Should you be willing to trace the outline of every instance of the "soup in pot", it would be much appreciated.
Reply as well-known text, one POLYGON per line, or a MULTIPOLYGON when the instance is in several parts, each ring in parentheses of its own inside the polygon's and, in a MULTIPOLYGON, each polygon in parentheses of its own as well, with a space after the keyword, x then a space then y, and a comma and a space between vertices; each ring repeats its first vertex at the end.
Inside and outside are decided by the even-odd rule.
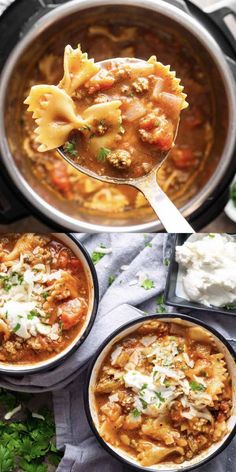
MULTIPOLYGON (((175 147, 171 151, 168 159, 158 172, 158 181, 165 192, 175 201, 182 204, 189 200, 202 186, 216 166, 216 161, 208 165, 208 157, 211 150, 213 139, 213 121, 210 83, 200 61, 194 57, 190 45, 176 35, 139 26, 127 27, 123 25, 107 26, 97 26, 83 28, 69 40, 75 45, 80 42, 83 50, 88 51, 89 56, 98 61, 114 57, 136 57, 146 59, 154 53, 163 64, 171 64, 173 69, 177 71, 177 76, 181 76, 181 81, 188 96, 189 108, 182 112, 181 121, 175 147)), ((28 158, 32 165, 32 171, 39 181, 65 201, 76 202, 85 209, 118 214, 127 210, 138 209, 147 206, 147 202, 143 195, 132 188, 125 186, 114 186, 94 180, 78 172, 60 158, 56 151, 47 151, 42 158, 42 154, 38 151, 34 133, 35 125, 31 116, 22 104, 21 136, 23 152, 28 158)), ((56 84, 63 76, 62 51, 55 43, 43 54, 38 63, 30 72, 25 91, 26 98, 32 85, 41 83, 56 84)), ((73 143, 69 150, 74 152, 73 143)))

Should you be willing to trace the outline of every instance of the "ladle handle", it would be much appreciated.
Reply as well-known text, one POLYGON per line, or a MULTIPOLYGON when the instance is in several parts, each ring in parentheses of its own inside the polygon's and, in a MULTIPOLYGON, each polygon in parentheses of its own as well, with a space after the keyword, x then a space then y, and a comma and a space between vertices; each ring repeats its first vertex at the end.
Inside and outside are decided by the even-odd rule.
POLYGON ((194 233, 195 231, 168 197, 158 185, 156 179, 156 172, 153 172, 144 179, 139 181, 136 186, 142 192, 149 202, 163 225, 167 232, 174 233, 194 233))

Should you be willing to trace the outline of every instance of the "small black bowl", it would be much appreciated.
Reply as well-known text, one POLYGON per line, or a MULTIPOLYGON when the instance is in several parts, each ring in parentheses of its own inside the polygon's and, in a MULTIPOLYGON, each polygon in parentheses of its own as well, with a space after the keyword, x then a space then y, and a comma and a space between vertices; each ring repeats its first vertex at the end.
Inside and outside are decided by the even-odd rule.
POLYGON ((176 293, 177 278, 179 269, 179 264, 176 262, 175 255, 176 246, 182 246, 188 238, 190 234, 176 234, 173 242, 173 246, 171 252, 170 260, 164 295, 164 304, 177 307, 187 313, 194 310, 199 310, 207 312, 214 312, 218 314, 227 315, 236 315, 236 308, 226 309, 221 307, 207 306, 201 303, 194 302, 178 296, 176 293))
POLYGON ((86 381, 84 388, 84 404, 87 417, 90 427, 96 438, 103 448, 115 458, 119 460, 123 465, 139 472, 155 472, 159 470, 163 472, 190 472, 205 464, 222 452, 231 441, 236 433, 236 368, 235 370, 236 355, 234 350, 224 336, 217 332, 214 328, 210 327, 205 323, 187 315, 166 313, 162 314, 147 315, 143 318, 138 318, 127 323, 113 332, 101 345, 95 354, 89 368, 86 381), (93 389, 101 364, 113 345, 128 334, 133 331, 141 324, 151 319, 158 319, 162 321, 168 321, 177 319, 181 319, 186 325, 201 326, 210 332, 214 337, 215 341, 221 348, 224 353, 232 379, 233 385, 233 402, 232 413, 233 423, 231 431, 221 442, 217 448, 207 456, 197 461, 197 457, 186 466, 175 464, 173 468, 160 468, 158 465, 149 467, 142 466, 127 456, 125 457, 118 453, 117 449, 108 444, 100 435, 97 427, 95 423, 95 406, 92 406, 93 401, 93 389))
POLYGON ((58 354, 51 358, 41 362, 29 365, 21 364, 5 364, 0 362, 0 374, 17 377, 30 374, 35 374, 41 372, 46 372, 53 369, 62 363, 78 349, 87 337, 94 323, 97 312, 99 300, 99 288, 96 270, 89 254, 81 242, 77 239, 75 234, 69 233, 52 233, 56 238, 70 248, 75 255, 82 261, 87 277, 90 288, 89 304, 86 324, 83 327, 81 331, 67 348, 58 354))

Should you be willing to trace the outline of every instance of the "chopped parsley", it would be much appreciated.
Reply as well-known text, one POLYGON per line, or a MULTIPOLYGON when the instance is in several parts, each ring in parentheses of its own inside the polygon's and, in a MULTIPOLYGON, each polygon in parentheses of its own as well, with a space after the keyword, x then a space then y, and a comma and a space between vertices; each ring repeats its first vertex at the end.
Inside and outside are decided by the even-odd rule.
POLYGON ((145 289, 146 290, 148 290, 154 288, 155 286, 153 281, 147 278, 148 279, 145 279, 141 285, 141 287, 145 289))
POLYGON ((36 310, 31 310, 27 316, 27 319, 31 320, 35 317, 40 316, 39 312, 36 310))
POLYGON ((145 247, 152 247, 152 243, 148 240, 148 235, 145 234, 144 237, 145 243, 145 247))
POLYGON ((166 308, 164 302, 164 297, 163 295, 159 295, 156 299, 156 313, 164 313, 166 312, 166 308))
POLYGON ((231 187, 230 190, 230 197, 233 202, 233 203, 236 208, 236 182, 234 182, 231 187))
POLYGON ((170 387, 170 384, 166 378, 164 381, 164 384, 166 388, 170 387))
POLYGON ((49 295, 49 292, 47 291, 43 293, 42 296, 46 301, 49 295))
POLYGON ((133 409, 131 413, 132 413, 133 417, 137 418, 138 417, 141 415, 140 411, 136 408, 134 409, 133 409))
POLYGON ((97 157, 97 161, 102 162, 104 162, 109 154, 111 153, 111 150, 107 148, 103 147, 101 147, 98 152, 97 157))
POLYGON ((12 272, 12 274, 8 276, 0 276, 0 281, 2 281, 2 288, 7 292, 9 292, 13 286, 21 285, 23 282, 24 278, 23 274, 21 274, 17 272, 12 272))
POLYGON ((163 396, 162 396, 160 392, 155 392, 156 395, 160 402, 163 403, 165 400, 163 396))
POLYGON ((139 397, 139 399, 142 405, 143 409, 146 409, 148 405, 148 403, 141 397, 139 397))
POLYGON ((230 303, 232 304, 227 304, 223 306, 224 309, 229 310, 236 309, 236 303, 230 303))
POLYGON ((108 279, 108 284, 110 287, 116 278, 116 276, 114 275, 110 275, 108 279))
POLYGON ((141 390, 143 390, 147 388, 148 386, 148 384, 146 383, 142 385, 141 390))
POLYGON ((74 157, 76 157, 78 153, 76 149, 75 148, 75 142, 73 141, 68 141, 64 144, 63 149, 64 151, 70 155, 74 157))
POLYGON ((87 124, 84 125, 79 128, 79 131, 90 131, 91 130, 91 126, 87 124))
POLYGON ((195 381, 192 381, 189 383, 191 390, 198 392, 203 391, 206 389, 204 385, 195 381))
POLYGON ((20 323, 17 323, 13 329, 14 332, 16 332, 20 329, 21 325, 20 323))
MULTIPOLYGON (((105 256, 105 254, 101 252, 93 251, 91 255, 92 260, 95 265, 105 256)), ((105 248, 106 246, 102 244, 100 244, 100 245, 101 248, 105 248)))
POLYGON ((200 370, 199 374, 201 375, 199 376, 206 377, 207 375, 206 371, 202 370, 200 370))

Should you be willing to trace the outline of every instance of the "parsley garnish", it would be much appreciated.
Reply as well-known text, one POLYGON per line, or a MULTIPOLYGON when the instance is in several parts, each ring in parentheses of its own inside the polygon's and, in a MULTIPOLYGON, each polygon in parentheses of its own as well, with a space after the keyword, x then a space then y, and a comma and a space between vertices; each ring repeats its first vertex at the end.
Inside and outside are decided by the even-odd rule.
POLYGON ((78 156, 76 155, 78 154, 76 149, 75 148, 75 142, 73 141, 68 141, 64 144, 63 149, 64 151, 74 157, 78 156))
POLYGON ((230 303, 232 304, 227 304, 222 307, 223 308, 227 310, 236 309, 236 304, 234 303, 230 303))
POLYGON ((195 381, 192 381, 189 383, 191 390, 196 391, 204 391, 206 389, 204 385, 195 381))
MULTIPOLYGON (((39 412, 45 419, 44 421, 37 418, 33 418, 31 413, 27 408, 27 406, 23 404, 26 415, 25 421, 0 421, 0 436, 1 440, 0 447, 0 472, 9 472, 17 470, 28 472, 47 472, 48 468, 44 460, 58 466, 62 454, 56 448, 54 443, 55 429, 54 422, 51 414, 47 408, 42 408, 39 412)), ((18 393, 12 394, 1 389, 0 398, 0 402, 7 410, 12 409, 17 405, 22 402, 28 401, 31 397, 18 393)))
POLYGON ((31 310, 27 316, 27 319, 31 320, 35 317, 40 316, 39 312, 36 310, 31 310))
POLYGON ((154 288, 155 286, 153 281, 147 278, 148 279, 145 279, 141 285, 141 287, 145 289, 146 290, 148 290, 154 288))
POLYGON ((110 275, 108 279, 108 284, 110 287, 116 278, 116 276, 114 275, 110 275))
POLYGON ((49 295, 49 292, 47 291, 43 293, 42 296, 46 301, 49 295))
POLYGON ((23 282, 24 278, 23 274, 18 273, 16 272, 12 272, 12 274, 8 276, 0 276, 0 280, 2 280, 2 285, 3 289, 7 292, 9 292, 13 286, 21 285, 23 282))
MULTIPOLYGON (((95 265, 105 256, 105 254, 100 252, 94 251, 93 251, 91 255, 92 260, 95 265)), ((105 245, 101 244, 100 246, 101 248, 105 248, 105 245)))
POLYGON ((79 128, 79 131, 90 131, 91 130, 91 126, 87 124, 84 125, 79 128))
POLYGON ((141 415, 140 411, 136 408, 131 411, 133 412, 131 412, 134 417, 139 417, 141 415))
POLYGON ((21 325, 20 323, 17 323, 13 329, 14 332, 16 332, 20 329, 21 325))
POLYGON ((161 394, 160 392, 155 392, 156 395, 160 402, 163 403, 165 400, 161 394))
POLYGON ((143 398, 139 397, 139 399, 141 403, 143 408, 146 409, 148 405, 148 404, 143 398))
POLYGON ((166 312, 166 308, 164 304, 164 297, 163 295, 159 295, 156 300, 156 305, 157 303, 156 309, 156 313, 164 313, 166 312))
POLYGON ((234 182, 231 187, 230 190, 230 197, 233 202, 233 203, 236 208, 236 182, 234 182))
POLYGON ((111 153, 111 150, 107 148, 103 147, 101 147, 98 152, 97 157, 97 161, 102 162, 104 162, 109 154, 111 153))

